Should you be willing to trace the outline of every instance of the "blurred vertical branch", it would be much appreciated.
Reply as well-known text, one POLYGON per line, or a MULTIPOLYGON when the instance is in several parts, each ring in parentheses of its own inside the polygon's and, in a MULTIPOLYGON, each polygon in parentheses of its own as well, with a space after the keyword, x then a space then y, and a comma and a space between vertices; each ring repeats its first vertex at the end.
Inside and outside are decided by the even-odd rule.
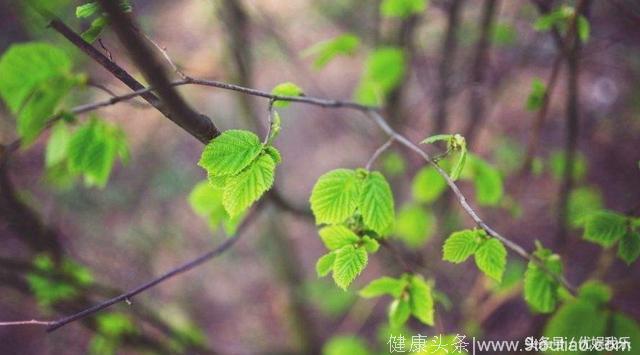
POLYGON ((485 99, 488 89, 485 84, 485 74, 489 65, 488 58, 491 45, 491 37, 494 26, 496 15, 499 9, 499 0, 485 0, 482 11, 479 23, 479 28, 480 36, 475 47, 473 57, 473 62, 470 75, 470 93, 468 107, 468 123, 464 135, 468 146, 472 146, 474 140, 478 132, 485 117, 485 99))
MULTIPOLYGON (((271 222, 266 233, 271 237, 270 241, 276 255, 271 260, 274 268, 280 271, 281 279, 288 291, 292 323, 291 329, 296 333, 303 353, 314 354, 319 354, 322 343, 318 336, 309 314, 306 303, 302 293, 302 282, 303 278, 298 271, 301 264, 297 253, 293 252, 284 231, 271 222)), ((227 43, 235 73, 234 78, 241 86, 253 87, 253 58, 250 31, 252 24, 252 20, 242 2, 237 0, 222 0, 219 4, 218 12, 219 18, 225 26, 227 37, 227 43)), ((257 130, 264 130, 259 117, 252 109, 253 96, 249 95, 238 95, 238 104, 243 112, 249 126, 257 130)), ((273 190, 270 196, 280 202, 285 202, 277 191, 273 190)))
POLYGON ((563 177, 559 192, 558 209, 557 230, 555 240, 555 244, 557 248, 562 249, 566 243, 567 226, 568 204, 568 200, 574 184, 574 173, 575 157, 578 143, 579 125, 579 66, 581 51, 581 41, 577 31, 577 20, 587 11, 589 0, 580 0, 577 5, 569 30, 566 41, 567 47, 567 80, 566 113, 566 135, 565 139, 563 177))
POLYGON ((300 346, 300 352, 306 354, 320 354, 323 343, 317 332, 317 328, 312 319, 310 309, 307 303, 304 293, 304 278, 302 274, 301 262, 298 257, 298 255, 290 240, 288 240, 286 231, 279 227, 279 222, 273 215, 269 220, 269 227, 264 234, 269 238, 268 242, 272 252, 271 257, 274 269, 280 276, 287 289, 289 301, 290 323, 290 328, 297 338, 300 346))
POLYGON ((452 0, 448 3, 447 14, 447 28, 442 43, 441 56, 438 68, 438 77, 436 97, 436 106, 434 115, 435 123, 432 133, 437 134, 443 133, 447 130, 448 103, 451 92, 451 83, 452 69, 456 58, 458 43, 456 36, 459 25, 459 19, 462 6, 464 0, 452 0))
MULTIPOLYGON (((239 0, 222 0, 217 2, 217 9, 218 17, 225 29, 227 48, 230 55, 230 63, 233 71, 232 76, 232 80, 242 86, 253 87, 253 64, 252 41, 250 34, 252 26, 252 21, 244 5, 243 1, 239 0)), ((239 95, 237 98, 239 106, 243 113, 243 117, 247 125, 259 131, 264 130, 257 115, 253 110, 252 105, 253 98, 248 95, 239 95)))

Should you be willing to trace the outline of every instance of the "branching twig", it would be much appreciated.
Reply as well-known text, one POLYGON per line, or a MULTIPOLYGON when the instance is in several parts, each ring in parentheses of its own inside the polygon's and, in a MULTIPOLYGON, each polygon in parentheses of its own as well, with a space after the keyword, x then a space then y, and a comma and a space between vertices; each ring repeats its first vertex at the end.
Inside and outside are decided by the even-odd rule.
POLYGON ((203 254, 194 259, 183 264, 154 279, 143 284, 125 293, 105 301, 90 308, 48 324, 47 332, 51 332, 65 325, 80 319, 85 318, 113 305, 122 302, 130 303, 131 299, 135 296, 165 281, 190 270, 222 254, 240 240, 242 233, 251 222, 263 204, 259 202, 256 206, 243 221, 238 228, 235 236, 229 238, 214 249, 203 254))
POLYGON ((366 164, 365 169, 370 171, 372 166, 382 153, 383 153, 391 146, 395 139, 392 135, 383 145, 378 148, 370 158, 366 164))

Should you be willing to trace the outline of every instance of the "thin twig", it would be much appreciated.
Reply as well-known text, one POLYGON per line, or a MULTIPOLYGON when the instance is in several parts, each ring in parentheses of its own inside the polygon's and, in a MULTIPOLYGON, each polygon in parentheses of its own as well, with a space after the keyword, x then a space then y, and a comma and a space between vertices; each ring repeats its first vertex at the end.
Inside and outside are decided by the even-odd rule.
POLYGON ((479 227, 486 231, 487 234, 499 240, 507 247, 513 251, 522 258, 535 263, 552 276, 566 288, 571 292, 575 294, 576 288, 567 281, 564 276, 553 273, 535 257, 518 244, 504 237, 484 222, 470 205, 456 184, 440 166, 432 161, 430 157, 426 152, 402 135, 401 135, 391 128, 383 117, 375 111, 368 111, 368 116, 385 132, 390 136, 393 137, 401 144, 420 155, 427 163, 431 164, 444 179, 455 195, 459 203, 465 211, 479 227))
POLYGON ((51 332, 65 325, 80 319, 85 318, 113 305, 121 302, 125 302, 131 305, 131 299, 137 295, 165 281, 190 270, 222 254, 240 240, 242 233, 254 218, 264 203, 259 202, 252 210, 237 229, 236 236, 229 238, 215 248, 171 270, 160 276, 137 287, 125 293, 107 300, 92 307, 50 323, 47 328, 47 332, 51 332))
POLYGON ((27 325, 50 325, 55 323, 55 321, 49 321, 31 320, 27 320, 25 321, 14 321, 0 322, 0 326, 8 326, 27 325))
POLYGON ((366 164, 365 169, 370 171, 372 166, 382 153, 383 153, 391 146, 395 139, 392 135, 383 145, 378 148, 370 158, 366 164))

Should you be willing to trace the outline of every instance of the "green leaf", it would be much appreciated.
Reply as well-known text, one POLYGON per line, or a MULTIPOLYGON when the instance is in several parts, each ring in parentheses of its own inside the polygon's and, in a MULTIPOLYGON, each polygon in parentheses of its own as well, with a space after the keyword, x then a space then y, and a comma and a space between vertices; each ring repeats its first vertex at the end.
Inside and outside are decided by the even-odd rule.
POLYGON ((395 230, 394 234, 410 247, 413 248, 420 248, 431 236, 434 233, 437 221, 433 213, 425 210, 419 206, 415 205, 407 205, 402 208, 398 214, 395 224, 395 230))
POLYGON ((422 323, 433 326, 434 322, 434 302, 432 294, 431 286, 425 282, 421 275, 412 275, 410 282, 410 299, 411 313, 422 323))
POLYGON ((45 164, 47 168, 63 162, 67 158, 68 150, 71 134, 65 122, 58 122, 53 127, 47 145, 45 153, 45 164))
POLYGON ((455 263, 462 263, 470 256, 474 254, 480 245, 481 238, 477 230, 464 230, 462 231, 454 232, 446 240, 443 247, 443 260, 455 263))
POLYGON ((194 186, 188 197, 188 202, 195 213, 201 216, 207 216, 221 206, 222 196, 222 189, 216 188, 212 186, 206 181, 202 181, 194 186))
POLYGON ((276 164, 278 164, 282 161, 282 157, 281 154, 278 149, 272 146, 267 146, 265 149, 265 153, 268 154, 269 154, 276 164))
POLYGON ((383 0, 380 6, 380 13, 385 17, 392 17, 405 18, 422 12, 426 9, 428 2, 427 0, 383 0))
POLYGON ((379 249, 380 245, 378 241, 375 239, 365 235, 365 236, 361 238, 362 245, 368 253, 376 253, 379 249))
MULTIPOLYGON (((539 266, 534 262, 530 261, 525 272, 524 291, 524 298, 533 310, 542 313, 550 313, 555 309, 558 297, 558 291, 559 287, 558 283, 554 277, 539 266)), ((537 258, 541 259, 548 270, 556 275, 562 274, 562 264, 558 255, 552 253, 546 249, 542 248, 535 253, 537 258)))
POLYGON ((352 245, 347 245, 336 251, 336 258, 333 267, 333 279, 339 287, 345 290, 362 271, 366 267, 368 260, 368 256, 366 250, 362 248, 356 248, 352 245))
POLYGON ((399 154, 395 152, 390 152, 385 155, 382 162, 383 170, 387 176, 397 176, 403 174, 406 170, 406 162, 404 158, 399 154))
POLYGON ((619 339, 627 337, 632 349, 636 345, 640 342, 640 328, 637 322, 632 318, 624 314, 620 313, 614 313, 611 317, 611 333, 605 335, 609 336, 610 335, 619 339))
POLYGON ((432 144, 441 141, 449 142, 453 137, 453 135, 451 134, 437 134, 439 135, 434 135, 426 138, 422 141, 419 143, 424 144, 432 144))
POLYGON ((589 302, 595 305, 603 305, 607 303, 611 300, 612 296, 612 291, 610 287, 603 283, 598 281, 591 280, 584 283, 580 288, 578 292, 578 298, 585 301, 589 302))
POLYGON ((569 196, 567 207, 568 213, 567 219, 570 226, 574 228, 583 227, 589 214, 601 209, 603 205, 601 193, 597 189, 589 187, 580 187, 572 190, 569 196))
POLYGON ((92 16, 96 13, 101 10, 99 5, 95 2, 89 2, 82 5, 76 7, 76 11, 75 13, 77 18, 87 18, 92 16))
POLYGON ((210 176, 221 176, 234 175, 239 173, 255 160, 261 152, 263 147, 258 137, 252 132, 240 130, 228 130, 212 140, 204 149, 198 164, 207 171, 210 176))
POLYGON ((66 53, 58 47, 46 43, 32 42, 12 44, 0 59, 0 94, 12 113, 17 113, 24 105, 36 88, 49 80, 70 74, 72 63, 66 53))
POLYGON ((202 181, 196 185, 190 194, 188 200, 193 210, 199 215, 207 220, 209 227, 212 231, 217 231, 221 225, 229 236, 234 235, 237 227, 242 220, 242 214, 232 219, 223 206, 223 189, 212 185, 206 181, 202 181))
POLYGON ((319 258, 316 264, 316 270, 318 277, 322 277, 327 275, 332 271, 333 267, 336 257, 336 252, 330 252, 319 258))
POLYGON ((637 231, 628 231, 625 235, 620 241, 618 245, 618 249, 617 253, 618 257, 624 261, 629 265, 636 261, 640 255, 640 233, 637 231))
POLYGON ((504 193, 502 176, 498 170, 482 159, 474 155, 475 156, 470 156, 469 162, 471 167, 473 180, 476 192, 476 200, 479 205, 494 206, 498 204, 502 198, 504 193))
POLYGON ((341 248, 344 246, 354 244, 360 241, 360 238, 353 232, 349 229, 343 226, 339 225, 332 225, 320 229, 319 233, 322 240, 326 248, 330 250, 333 250, 341 248))
POLYGON ((399 85, 405 76, 406 68, 406 58, 403 50, 395 47, 382 47, 369 54, 365 64, 364 72, 359 85, 356 89, 355 96, 357 101, 364 104, 375 105, 382 103, 388 94, 399 85))
POLYGON ((267 141, 267 145, 271 145, 276 138, 277 138, 280 133, 281 129, 281 117, 279 113, 273 109, 272 114, 272 121, 270 125, 269 135, 267 141))
MULTIPOLYGON (((289 82, 285 82, 278 85, 273 88, 271 93, 274 95, 283 96, 290 96, 292 97, 303 96, 304 94, 302 89, 293 83, 289 82)), ((273 105, 274 107, 278 107, 282 108, 287 107, 291 104, 288 101, 276 100, 273 105)))
POLYGON ((53 115, 58 105, 77 81, 70 74, 71 62, 67 55, 61 49, 44 43, 31 42, 22 44, 14 44, 0 57, 0 96, 6 103, 12 113, 17 116, 17 131, 22 140, 22 146, 27 146, 35 139, 44 128, 48 119, 53 115))
POLYGON ((223 194, 223 206, 232 218, 237 216, 246 210, 266 192, 273 185, 276 165, 271 156, 267 154, 261 155, 244 170, 237 175, 228 177, 225 186, 223 194))
POLYGON ((103 31, 109 23, 108 17, 104 16, 100 16, 92 21, 89 28, 83 32, 81 34, 82 39, 89 43, 93 43, 102 33, 103 31))
POLYGON ((314 68, 320 69, 326 66, 334 58, 339 55, 351 55, 355 53, 359 45, 360 40, 359 37, 353 34, 347 33, 325 41, 320 42, 304 50, 302 56, 315 56, 315 59, 313 63, 314 68))
POLYGON ((354 214, 360 193, 361 180, 357 176, 355 171, 344 169, 336 169, 321 176, 316 183, 313 188, 310 199, 311 208, 318 224, 326 223, 330 224, 341 223, 354 214))
POLYGON ((583 238, 588 241, 590 241, 600 245, 606 248, 612 246, 617 241, 625 235, 627 227, 627 219, 625 216, 609 211, 602 210, 604 211, 595 212, 589 215, 586 219, 583 238))
MULTIPOLYGON (((564 178, 564 171, 566 164, 566 160, 564 152, 560 151, 554 151, 549 158, 549 162, 552 174, 554 178, 560 181, 564 178)), ((585 156, 581 153, 578 152, 574 157, 573 172, 573 178, 577 181, 582 180, 586 175, 588 169, 587 166, 587 162, 585 156)))
POLYGON ((536 77, 532 81, 531 86, 531 90, 527 98, 525 107, 529 111, 537 111, 541 109, 544 101, 544 97, 546 93, 546 86, 541 79, 536 77))
POLYGON ((500 240, 494 238, 490 238, 482 243, 475 253, 475 260, 476 264, 481 271, 491 278, 500 283, 506 266, 506 260, 507 252, 504 246, 500 240))
POLYGON ((447 185, 445 180, 434 167, 429 166, 421 169, 414 178, 412 184, 412 191, 414 199, 419 202, 427 203, 431 203, 438 199, 446 189, 447 185))
POLYGON ((357 337, 353 336, 339 336, 331 338, 323 347, 322 355, 371 355, 372 353, 367 347, 365 342, 361 339, 357 337))
POLYGON ((392 225, 394 218, 394 204, 392 191, 390 186, 382 174, 376 171, 368 174, 364 180, 358 206, 362 215, 364 223, 370 228, 380 235, 386 234, 392 225))
POLYGON ((393 328, 398 328, 405 324, 411 314, 411 307, 408 299, 402 298, 399 299, 395 299, 390 305, 388 313, 390 326, 393 328))
MULTIPOLYGON (((580 300, 563 305, 549 321, 544 330, 544 335, 549 338, 558 337, 566 337, 566 339, 580 339, 583 337, 592 337, 603 336, 605 332, 607 321, 607 314, 590 303, 580 300)), ((560 352, 548 351, 548 353, 555 354, 583 354, 583 352, 573 351, 564 351, 560 352)))
POLYGON ((582 15, 578 17, 576 25, 577 25, 577 32, 580 39, 580 40, 584 43, 588 42, 590 35, 590 24, 586 17, 582 15))
POLYGON ((122 161, 122 152, 126 147, 126 139, 122 130, 116 126, 95 117, 81 125, 73 134, 69 141, 68 152, 68 158, 70 170, 74 173, 83 175, 86 186, 104 187, 107 182, 116 158, 120 157, 122 161))
POLYGON ((385 295, 389 295, 396 299, 400 297, 403 292, 408 285, 405 279, 397 279, 389 277, 381 277, 371 282, 366 286, 360 290, 359 295, 365 298, 370 298, 379 297, 385 295))

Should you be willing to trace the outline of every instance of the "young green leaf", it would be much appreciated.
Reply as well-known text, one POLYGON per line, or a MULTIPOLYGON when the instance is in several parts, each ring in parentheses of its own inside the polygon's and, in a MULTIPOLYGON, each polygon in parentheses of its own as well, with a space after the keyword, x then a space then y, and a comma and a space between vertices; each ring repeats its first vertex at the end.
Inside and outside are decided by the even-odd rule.
POLYGON ((70 74, 72 63, 67 54, 59 48, 50 44, 35 42, 12 44, 8 50, 4 52, 0 60, 0 94, 12 113, 18 113, 38 86, 51 79, 70 74))
POLYGON ((364 248, 357 248, 352 245, 348 245, 339 249, 335 252, 336 256, 333 267, 333 279, 339 287, 345 290, 362 271, 366 267, 368 260, 368 254, 364 248))
POLYGON ((379 297, 385 295, 389 295, 396 299, 401 297, 402 293, 408 285, 405 279, 397 279, 389 277, 382 277, 372 281, 359 292, 360 296, 366 298, 370 298, 379 297))
POLYGON ((586 17, 582 15, 578 17, 577 22, 577 30, 580 40, 584 43, 588 42, 590 35, 590 24, 586 17))
POLYGON ((356 89, 355 96, 356 100, 364 104, 374 105, 382 103, 386 97, 403 79, 406 71, 406 58, 403 50, 395 47, 383 47, 376 50, 369 55, 365 63, 364 73, 359 85, 356 89))
POLYGON ((503 182, 502 177, 499 171, 491 165, 482 159, 476 156, 470 156, 473 179, 476 194, 475 195, 479 205, 494 206, 498 204, 503 196, 503 182))
MULTIPOLYGON (((605 335, 608 314, 587 301, 578 300, 563 305, 554 315, 549 321, 544 330, 544 335, 551 338, 556 337, 566 337, 566 339, 579 339, 583 337, 595 337, 605 335)), ((577 352, 572 353, 577 354, 577 352)))
POLYGON ((391 188, 383 175, 378 172, 370 172, 366 177, 363 183, 358 206, 362 215, 364 223, 370 228, 380 235, 386 234, 394 221, 394 203, 391 188))
POLYGON ((69 142, 71 137, 71 133, 65 122, 58 122, 53 127, 47 145, 45 153, 45 167, 51 167, 62 162, 67 158, 69 142))
POLYGON ((542 106, 544 101, 544 97, 546 94, 546 86, 543 81, 539 78, 534 78, 531 83, 531 89, 529 94, 527 98, 525 106, 528 111, 538 111, 542 106))
POLYGON ((586 220, 583 238, 586 240, 596 243, 606 248, 612 246, 617 241, 625 235, 627 228, 627 219, 625 216, 612 212, 602 210, 604 211, 595 212, 589 215, 586 220))
POLYGON ((476 264, 481 271, 491 278, 500 283, 506 266, 506 260, 507 252, 502 242, 494 238, 492 238, 485 241, 480 245, 475 253, 475 260, 476 264))
POLYGON ((434 322, 434 303, 431 286, 425 282, 421 275, 413 275, 410 280, 410 286, 409 290, 410 294, 410 299, 411 313, 422 323, 433 326, 434 322))
POLYGON ((318 277, 322 277, 327 275, 333 268, 334 263, 336 258, 336 252, 331 252, 326 254, 319 258, 316 264, 316 270, 318 277))
POLYGON ((422 141, 419 143, 424 144, 432 144, 441 141, 449 142, 453 137, 453 135, 451 134, 437 134, 439 135, 434 135, 426 138, 422 141))
POLYGON ((109 23, 108 17, 104 16, 100 16, 92 21, 88 29, 81 33, 81 37, 88 43, 92 43, 101 35, 103 31, 109 23))
POLYGON ((267 146, 265 149, 265 153, 271 156, 271 157, 277 165, 278 164, 282 161, 282 157, 278 149, 272 146, 267 146))
POLYGON ((421 169, 414 178, 412 184, 412 193, 415 200, 424 203, 431 203, 441 196, 444 191, 446 190, 447 184, 445 180, 434 167, 429 166, 421 169))
POLYGON ((636 261, 640 255, 640 233, 637 231, 627 231, 627 233, 623 236, 618 245, 618 249, 617 253, 618 257, 624 261, 629 265, 636 261))
POLYGON ((316 56, 313 65, 316 69, 320 69, 326 66, 334 58, 339 55, 350 55, 356 52, 360 41, 356 35, 347 33, 325 41, 320 42, 304 50, 302 54, 304 56, 316 56))
POLYGON ((234 175, 239 173, 255 160, 261 152, 263 147, 258 137, 252 132, 240 130, 227 130, 210 142, 203 151, 200 159, 198 165, 205 169, 210 176, 221 176, 234 175))
POLYGON ((68 158, 70 170, 74 173, 82 174, 86 185, 91 186, 104 187, 106 184, 111 171, 117 157, 124 161, 128 156, 128 150, 126 146, 126 139, 122 130, 115 126, 95 117, 86 122, 75 131, 69 141, 68 152, 68 158))
POLYGON ((474 254, 479 247, 481 238, 476 230, 464 230, 462 231, 454 232, 447 239, 443 247, 443 260, 455 263, 462 263, 470 256, 474 254))
POLYGON ((100 7, 98 3, 96 2, 89 2, 87 3, 86 3, 76 7, 76 9, 75 13, 77 18, 87 18, 92 16, 99 11, 100 11, 100 7))
POLYGON ((395 224, 394 223, 395 229, 394 235, 400 239, 411 248, 420 248, 431 236, 434 232, 437 222, 433 213, 422 208, 416 205, 407 205, 402 208, 398 214, 395 224))
POLYGON ((319 230, 319 234, 326 248, 330 250, 333 250, 341 248, 344 246, 354 244, 360 241, 360 238, 353 232, 349 229, 344 226, 340 225, 332 225, 323 228, 319 230))
POLYGON ((244 170, 237 175, 228 177, 224 188, 223 199, 223 205, 231 217, 238 216, 247 209, 267 191, 271 188, 274 180, 275 170, 276 165, 271 156, 267 154, 261 155, 244 170))
POLYGON ((422 12, 426 9, 428 2, 427 0, 383 0, 380 6, 380 12, 383 16, 388 17, 392 17, 405 18, 422 12))
POLYGON ((331 224, 342 223, 354 213, 357 206, 360 190, 361 181, 357 176, 355 171, 344 169, 337 169, 324 174, 320 177, 313 188, 310 199, 311 208, 318 224, 326 223, 331 224))
POLYGON ((580 187, 572 190, 567 203, 567 219, 570 226, 574 228, 583 227, 589 215, 594 212, 601 209, 603 205, 602 196, 598 189, 591 187, 580 187))
POLYGON ((365 236, 361 238, 362 247, 364 247, 367 252, 370 253, 376 253, 379 249, 380 245, 378 241, 377 240, 365 235, 365 236))
POLYGON ((411 314, 411 307, 408 299, 400 298, 396 299, 390 304, 388 313, 390 326, 393 328, 397 328, 402 326, 408 319, 411 314))
MULTIPOLYGON (((283 96, 290 96, 294 97, 299 96, 303 96, 304 94, 302 89, 293 83, 289 82, 285 82, 278 85, 273 88, 271 93, 274 95, 283 96)), ((274 107, 278 107, 282 108, 287 107, 291 104, 288 101, 276 100, 273 105, 274 107)))
POLYGON ((71 61, 64 51, 49 44, 34 42, 20 44, 14 44, 4 53, 0 59, 0 96, 5 101, 11 112, 17 116, 17 131, 22 140, 21 144, 25 146, 30 144, 44 128, 48 119, 52 116, 58 105, 77 81, 71 74, 71 61))
POLYGON ((559 276, 562 272, 562 263, 558 255, 552 254, 549 250, 539 247, 539 249, 534 255, 543 262, 547 270, 545 270, 532 261, 529 262, 525 273, 524 288, 524 298, 533 310, 542 313, 548 313, 553 312, 557 304, 559 285, 556 279, 546 271, 548 271, 559 276))
POLYGON ((337 336, 331 338, 323 347, 322 351, 322 355, 369 355, 373 354, 367 347, 366 343, 360 338, 353 336, 337 336))

